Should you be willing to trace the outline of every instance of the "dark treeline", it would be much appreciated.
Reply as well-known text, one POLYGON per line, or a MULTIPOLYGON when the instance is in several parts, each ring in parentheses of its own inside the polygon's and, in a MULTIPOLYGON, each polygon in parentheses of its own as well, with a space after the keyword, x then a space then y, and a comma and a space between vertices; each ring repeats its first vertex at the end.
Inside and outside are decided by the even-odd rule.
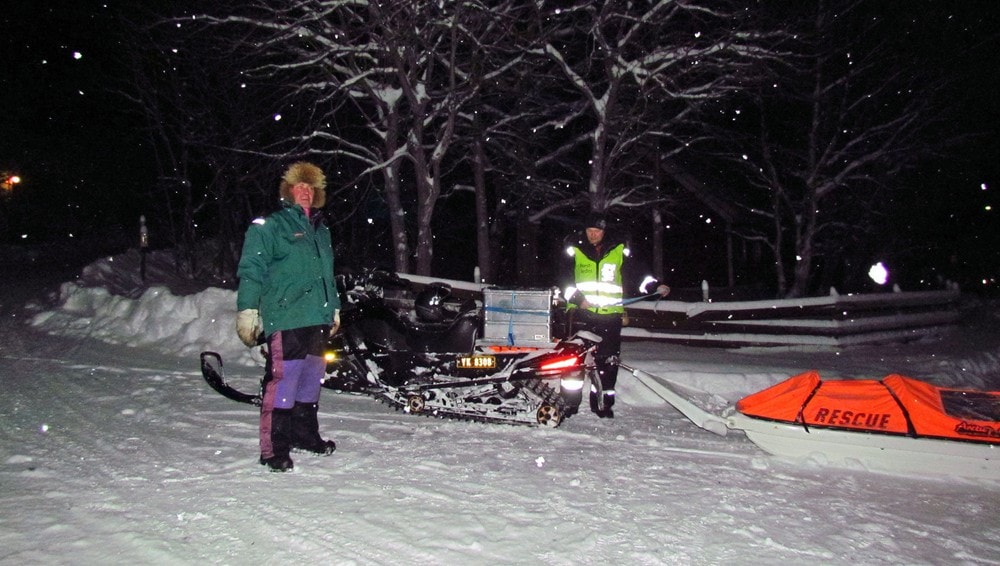
POLYGON ((155 176, 142 193, 144 211, 159 243, 176 250, 179 270, 231 279, 245 228, 252 217, 275 208, 279 173, 293 160, 310 159, 327 171, 329 213, 341 266, 381 266, 419 274, 470 279, 477 265, 488 282, 535 286, 551 284, 562 237, 587 210, 605 211, 633 236, 634 248, 665 279, 679 286, 750 287, 772 297, 864 290, 869 265, 887 261, 909 288, 957 277, 964 250, 960 238, 939 239, 940 222, 965 223, 942 214, 975 179, 954 176, 978 165, 961 159, 973 133, 960 94, 976 57, 983 56, 982 19, 966 11, 986 5, 918 2, 903 14, 897 4, 862 0, 783 3, 710 0, 652 2, 532 1, 359 3, 315 0, 222 1, 166 3, 154 12, 117 11, 121 64, 129 73, 114 89, 137 124, 155 176), (209 241, 213 252, 210 264, 198 264, 209 241))

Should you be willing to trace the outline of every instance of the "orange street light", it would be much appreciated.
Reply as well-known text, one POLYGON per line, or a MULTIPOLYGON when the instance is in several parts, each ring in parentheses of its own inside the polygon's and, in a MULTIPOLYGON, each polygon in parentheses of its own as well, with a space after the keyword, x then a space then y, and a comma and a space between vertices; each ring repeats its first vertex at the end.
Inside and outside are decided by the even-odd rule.
POLYGON ((21 182, 21 178, 17 175, 5 175, 0 185, 4 190, 9 191, 13 190, 14 186, 21 182))

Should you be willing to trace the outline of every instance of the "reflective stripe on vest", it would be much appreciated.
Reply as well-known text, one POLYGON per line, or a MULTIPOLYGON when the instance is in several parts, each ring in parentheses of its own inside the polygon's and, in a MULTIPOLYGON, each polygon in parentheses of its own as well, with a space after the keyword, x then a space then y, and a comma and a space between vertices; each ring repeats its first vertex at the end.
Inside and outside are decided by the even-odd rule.
POLYGON ((625 309, 622 305, 623 297, 622 265, 625 257, 623 243, 612 248, 597 262, 592 260, 578 248, 573 248, 576 288, 583 294, 590 306, 588 310, 599 314, 618 313, 623 313, 625 309))

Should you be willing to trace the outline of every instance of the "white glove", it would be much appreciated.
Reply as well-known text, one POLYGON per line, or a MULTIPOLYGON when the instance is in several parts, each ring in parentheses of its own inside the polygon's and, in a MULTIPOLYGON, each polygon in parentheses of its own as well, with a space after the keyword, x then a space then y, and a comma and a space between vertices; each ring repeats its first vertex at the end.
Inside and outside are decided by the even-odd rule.
POLYGON ((262 331, 262 322, 258 309, 245 309, 238 312, 236 326, 238 335, 240 339, 246 346, 251 347, 257 345, 258 337, 262 331))
POLYGON ((331 337, 337 332, 340 326, 341 322, 340 318, 339 309, 336 309, 334 313, 333 319, 329 335, 331 337))

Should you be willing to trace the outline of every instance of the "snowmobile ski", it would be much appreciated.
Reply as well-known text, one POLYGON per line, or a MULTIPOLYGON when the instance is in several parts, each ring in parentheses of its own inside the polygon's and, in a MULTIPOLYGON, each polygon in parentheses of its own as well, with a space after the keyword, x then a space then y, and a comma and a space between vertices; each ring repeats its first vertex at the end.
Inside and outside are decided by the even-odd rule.
POLYGON ((200 354, 202 376, 209 385, 217 392, 229 399, 239 402, 257 406, 261 406, 261 396, 246 393, 238 390, 228 384, 224 379, 222 358, 218 353, 210 351, 205 351, 200 354))

